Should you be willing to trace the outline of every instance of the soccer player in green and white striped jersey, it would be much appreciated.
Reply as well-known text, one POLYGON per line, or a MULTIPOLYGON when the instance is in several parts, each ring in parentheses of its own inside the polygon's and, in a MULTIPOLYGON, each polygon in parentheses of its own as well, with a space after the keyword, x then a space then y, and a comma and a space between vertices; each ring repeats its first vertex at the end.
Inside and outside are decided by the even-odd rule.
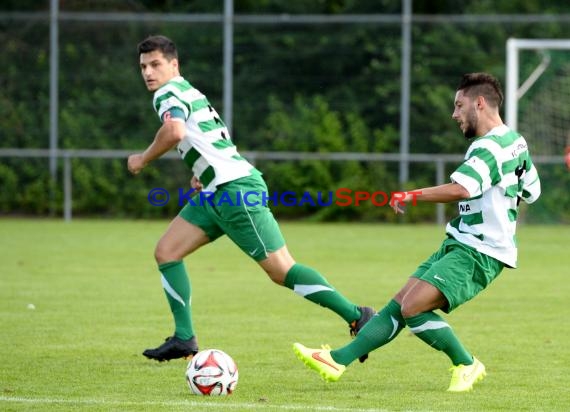
MULTIPOLYGON (((447 322, 433 311, 438 309, 448 313, 474 297, 489 285, 501 272, 504 267, 515 268, 517 263, 517 251, 515 233, 519 202, 533 203, 541 194, 540 180, 531 158, 526 141, 521 135, 504 125, 499 114, 503 96, 499 82, 488 73, 473 73, 464 75, 457 89, 453 115, 467 139, 474 139, 467 151, 464 162, 451 174, 451 183, 415 190, 400 201, 404 204, 413 200, 444 203, 459 201, 459 215, 446 225, 446 237, 439 250, 422 263, 392 300, 371 319, 350 344, 335 350, 308 348, 298 343, 294 344, 294 350, 299 358, 322 375, 325 380, 337 381, 348 365, 363 354, 371 352, 393 340, 404 327, 408 326, 415 335, 432 347, 445 353, 452 362, 452 376, 448 392, 468 392, 486 373, 484 365, 463 346, 447 322)), ((394 202, 392 206, 397 213, 404 213, 400 203, 394 202)))
POLYGON ((208 201, 189 202, 174 219, 156 246, 155 255, 164 291, 174 318, 175 331, 161 346, 142 352, 146 357, 160 361, 190 357, 199 350, 191 318, 191 284, 182 259, 204 245, 226 235, 248 255, 256 261, 275 283, 287 287, 310 301, 330 309, 349 323, 350 331, 354 336, 374 314, 374 309, 355 305, 340 293, 316 270, 295 262, 288 250, 278 225, 266 203, 268 191, 260 172, 237 152, 223 121, 204 95, 180 75, 177 48, 171 40, 163 36, 150 36, 138 45, 141 73, 148 90, 154 93, 153 105, 162 125, 157 132, 153 141, 144 152, 131 155, 128 159, 128 170, 136 175, 149 163, 175 147, 193 173, 192 186, 196 191, 208 192, 208 201))

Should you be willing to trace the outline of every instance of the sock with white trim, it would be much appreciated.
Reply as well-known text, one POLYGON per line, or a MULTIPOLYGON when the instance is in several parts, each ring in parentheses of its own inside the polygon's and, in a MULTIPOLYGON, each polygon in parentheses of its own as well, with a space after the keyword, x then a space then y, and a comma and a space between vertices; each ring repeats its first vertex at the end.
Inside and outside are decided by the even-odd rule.
POLYGON ((401 314, 401 307, 395 300, 391 300, 386 306, 372 317, 358 333, 353 341, 341 348, 331 351, 331 356, 336 362, 346 366, 363 355, 369 353, 393 340, 406 325, 405 321, 401 314))
POLYGON ((292 290, 299 295, 313 302, 330 309, 339 315, 348 323, 361 318, 361 314, 358 306, 351 302, 333 288, 321 274, 312 268, 296 263, 291 268, 287 273, 283 285, 292 290))
POLYGON ((414 334, 423 341, 437 350, 442 351, 449 357, 454 365, 469 365, 473 363, 473 356, 467 351, 454 333, 449 324, 440 316, 435 313, 430 311, 419 314, 405 319, 406 323, 414 334))
POLYGON ((190 339, 194 334, 191 318, 191 307, 190 303, 191 289, 190 281, 182 261, 174 261, 161 264, 158 267, 162 275, 161 277, 162 285, 164 290, 174 318, 175 326, 175 331, 174 336, 184 340, 190 339))

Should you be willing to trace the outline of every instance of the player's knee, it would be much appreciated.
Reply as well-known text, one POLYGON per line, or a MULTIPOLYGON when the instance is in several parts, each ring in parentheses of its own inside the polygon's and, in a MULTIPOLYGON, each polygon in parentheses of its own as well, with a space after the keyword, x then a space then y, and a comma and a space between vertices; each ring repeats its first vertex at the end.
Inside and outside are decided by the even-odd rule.
POLYGON ((414 304, 414 302, 409 302, 405 300, 401 302, 401 313, 404 319, 412 317, 421 313, 421 310, 419 306, 414 304))
POLYGON ((286 276, 288 272, 295 263, 288 253, 284 256, 282 248, 278 252, 274 252, 270 253, 268 257, 264 260, 257 262, 260 266, 266 273, 271 280, 275 283, 279 285, 284 285, 286 276))
POLYGON ((154 252, 154 257, 157 263, 160 264, 169 262, 179 260, 179 258, 175 256, 171 249, 167 245, 160 241, 156 246, 154 252))
POLYGON ((265 271, 272 282, 276 283, 278 285, 284 285, 285 275, 281 272, 283 271, 269 270, 265 269, 265 271))

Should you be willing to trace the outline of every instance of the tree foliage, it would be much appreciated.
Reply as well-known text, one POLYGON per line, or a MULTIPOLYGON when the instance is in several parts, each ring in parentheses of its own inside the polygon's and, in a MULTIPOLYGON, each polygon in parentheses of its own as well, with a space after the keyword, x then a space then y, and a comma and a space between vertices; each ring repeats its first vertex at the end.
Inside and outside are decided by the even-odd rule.
MULTIPOLYGON (((401 26, 395 23, 273 24, 237 24, 234 28, 234 84, 233 139, 242 151, 371 152, 398 153, 401 103, 401 26)), ((183 74, 222 112, 223 31, 220 23, 100 22, 61 20, 59 28, 59 147, 67 149, 118 149, 141 150, 149 144, 159 124, 151 106, 151 97, 141 83, 136 44, 149 34, 164 33, 178 43, 183 74)), ((555 22, 467 22, 414 22, 412 29, 410 132, 412 153, 463 153, 467 145, 451 118, 455 86, 463 72, 488 71, 505 81, 505 41, 510 37, 570 38, 569 25, 555 22)), ((7 0, 0 5, 1 12, 34 12, 25 20, 3 16, 0 20, 0 39, 4 47, 3 69, 0 75, 0 147, 45 148, 49 146, 49 1, 7 0)), ((145 198, 151 188, 159 186, 174 190, 188 186, 190 174, 179 162, 159 161, 135 179, 126 172, 125 160, 75 159, 71 163, 73 171, 74 212, 85 215, 134 216, 171 216, 179 209, 175 201, 162 208, 151 207, 145 198)), ((309 161, 292 162, 259 161, 257 166, 262 170, 272 190, 317 193, 347 187, 355 190, 397 190, 398 165, 367 162, 309 161)), ((46 159, 0 159, 0 213, 46 214, 54 204, 60 213, 62 162, 56 183, 50 180, 46 159), (49 197, 50 188, 55 188, 55 197, 49 197)), ((266 14, 401 14, 400 0, 322 0, 313 2, 284 0, 235 0, 236 15, 266 14)), ((497 1, 443 1, 413 2, 415 15, 442 15, 546 13, 557 14, 570 12, 568 2, 552 2, 547 6, 535 0, 497 1)), ((60 12, 222 13, 223 2, 161 0, 95 1, 60 1, 60 12)), ((359 219, 388 221, 394 218, 385 207, 318 207, 306 206, 294 208, 275 207, 279 216, 337 220, 359 219)), ((569 221, 568 209, 551 209, 552 205, 567 202, 568 174, 560 165, 548 169, 544 176, 566 185, 566 191, 553 191, 538 215, 569 221)), ((434 184, 434 165, 413 165, 409 187, 434 184)), ((414 219, 432 219, 434 207, 425 207, 414 213, 414 219)), ((523 63, 523 72, 529 74, 535 62, 523 63)))

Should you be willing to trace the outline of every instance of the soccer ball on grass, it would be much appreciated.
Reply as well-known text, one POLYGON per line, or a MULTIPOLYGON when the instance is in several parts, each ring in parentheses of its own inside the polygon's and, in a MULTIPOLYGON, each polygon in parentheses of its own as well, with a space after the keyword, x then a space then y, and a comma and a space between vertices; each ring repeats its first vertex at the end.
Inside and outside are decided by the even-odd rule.
POLYGON ((231 394, 236 388, 238 380, 238 369, 234 360, 226 353, 217 349, 207 349, 197 353, 188 364, 186 372, 186 380, 189 387, 192 392, 197 395, 216 396, 231 394))

